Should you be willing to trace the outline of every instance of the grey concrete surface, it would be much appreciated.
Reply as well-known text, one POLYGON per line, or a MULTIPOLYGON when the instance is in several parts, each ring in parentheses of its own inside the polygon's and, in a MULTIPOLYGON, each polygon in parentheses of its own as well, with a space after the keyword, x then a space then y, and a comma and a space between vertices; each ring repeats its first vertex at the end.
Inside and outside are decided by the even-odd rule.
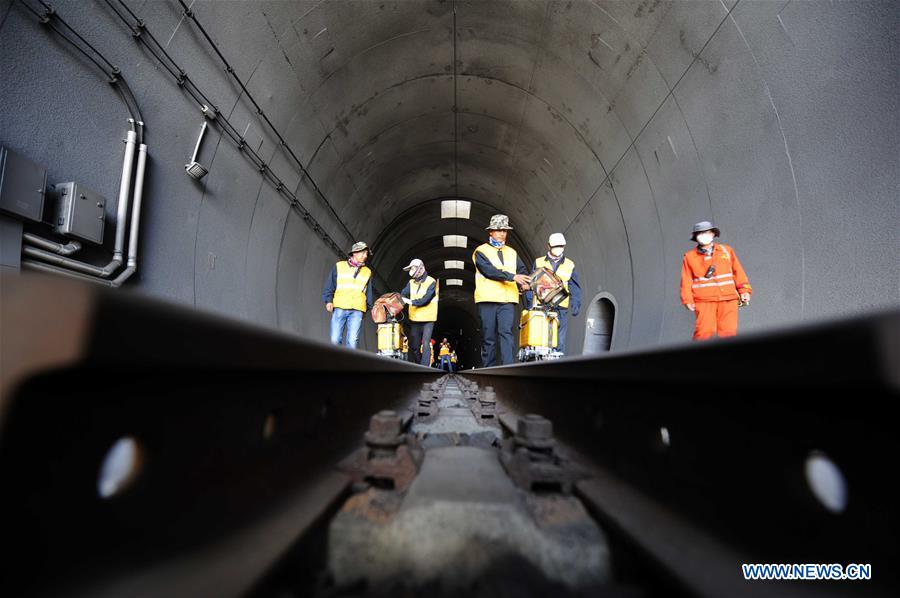
POLYGON ((429 448, 419 473, 400 503, 374 488, 350 499, 329 526, 328 567, 338 588, 365 580, 368 587, 380 592, 401 584, 415 589, 426 584, 440 595, 469 591, 491 575, 485 574, 510 561, 522 563, 512 582, 530 569, 539 571, 542 578, 569 590, 581 590, 588 594, 611 580, 610 550, 605 536, 573 495, 529 495, 516 488, 504 472, 495 451, 466 446, 429 448))
MULTIPOLYGON (((589 299, 602 290, 613 295, 619 308, 613 349, 646 347, 689 339, 692 317, 678 305, 677 289, 681 253, 689 248, 690 223, 714 218, 746 266, 756 292, 752 307, 741 312, 742 330, 758 330, 900 305, 898 245, 898 66, 900 19, 896 2, 584 0, 331 0, 192 3, 192 9, 326 195, 331 209, 311 188, 176 2, 127 0, 133 10, 339 244, 377 240, 375 265, 391 288, 403 284, 402 264, 416 254, 441 278, 445 258, 466 261, 463 291, 443 295, 473 323, 471 249, 482 241, 490 213, 506 212, 517 230, 510 243, 529 259, 542 253, 549 232, 565 231, 589 299), (440 220, 440 198, 463 197, 474 201, 472 221, 440 220), (439 236, 450 231, 470 237, 467 249, 443 249, 439 236)), ((130 285, 143 293, 320 339, 327 336, 327 317, 318 295, 334 255, 228 140, 215 129, 206 137, 200 160, 211 172, 198 184, 183 173, 203 118, 193 102, 137 42, 104 2, 54 1, 61 16, 122 70, 144 112, 149 149, 139 272, 130 285)), ((113 216, 127 111, 103 76, 15 1, 0 0, 0 142, 49 168, 50 181, 76 180, 106 195, 113 216)), ((571 323, 568 353, 582 352, 584 314, 571 323)), ((374 326, 365 325, 364 345, 372 350, 374 326)))

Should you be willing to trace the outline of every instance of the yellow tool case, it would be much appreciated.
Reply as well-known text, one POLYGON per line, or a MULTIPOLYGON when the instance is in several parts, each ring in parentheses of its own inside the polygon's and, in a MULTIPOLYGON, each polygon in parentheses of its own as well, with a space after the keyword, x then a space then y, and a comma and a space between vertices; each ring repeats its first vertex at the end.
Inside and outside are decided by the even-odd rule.
POLYGON ((555 348, 558 343, 558 318, 556 312, 547 312, 535 309, 536 310, 522 310, 520 321, 519 343, 520 347, 532 347, 555 348))
POLYGON ((394 322, 378 323, 377 336, 378 352, 389 351, 398 351, 402 348, 403 332, 400 323, 394 322))

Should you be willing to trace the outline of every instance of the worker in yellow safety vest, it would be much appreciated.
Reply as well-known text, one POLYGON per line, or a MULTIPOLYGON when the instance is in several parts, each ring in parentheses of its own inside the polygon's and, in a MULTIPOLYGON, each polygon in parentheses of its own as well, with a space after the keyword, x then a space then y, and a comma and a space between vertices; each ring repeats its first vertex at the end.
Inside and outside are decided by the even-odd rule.
POLYGON ((423 346, 430 346, 431 338, 438 313, 439 287, 437 280, 427 274, 423 260, 413 259, 403 270, 408 272, 410 279, 407 285, 401 292, 402 301, 409 306, 409 321, 408 332, 410 340, 410 353, 408 360, 428 367, 431 356, 421 350, 423 346))
MULTIPOLYGON (((541 268, 546 268, 554 272, 563 282, 564 287, 570 295, 554 309, 558 314, 559 323, 557 352, 565 354, 566 348, 567 322, 570 310, 572 317, 576 317, 581 310, 582 298, 580 280, 573 261, 564 255, 566 243, 566 239, 562 233, 552 233, 548 240, 548 250, 547 254, 536 259, 534 265, 535 271, 541 268)), ((525 301, 527 307, 541 307, 540 302, 529 289, 526 293, 525 301)))
POLYGON ((472 256, 476 271, 475 280, 475 299, 482 325, 483 340, 482 345, 482 363, 485 368, 497 363, 496 350, 499 343, 500 364, 512 364, 514 357, 514 343, 513 328, 519 300, 519 288, 525 288, 530 282, 527 269, 515 250, 506 244, 508 231, 513 230, 506 215, 499 214, 492 216, 488 228, 489 234, 488 242, 477 247, 472 256))
POLYGON ((443 338, 439 352, 439 357, 440 361, 439 365, 440 369, 450 372, 451 370, 451 365, 450 356, 452 351, 449 342, 447 338, 443 338))
POLYGON ((357 242, 351 248, 348 259, 337 262, 332 269, 323 289, 322 297, 327 311, 331 313, 330 332, 330 339, 333 344, 341 345, 343 336, 345 345, 351 348, 357 348, 363 315, 374 303, 370 268, 365 265, 370 253, 369 247, 363 242, 357 242))

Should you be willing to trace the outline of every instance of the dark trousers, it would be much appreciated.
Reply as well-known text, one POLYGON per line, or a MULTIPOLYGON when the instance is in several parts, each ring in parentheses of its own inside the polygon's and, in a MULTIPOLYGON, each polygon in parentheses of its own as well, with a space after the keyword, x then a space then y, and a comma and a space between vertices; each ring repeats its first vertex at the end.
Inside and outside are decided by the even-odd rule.
POLYGON ((561 353, 566 354, 566 337, 567 331, 568 309, 563 309, 557 308, 559 324, 558 333, 558 341, 557 350, 561 353))
POLYGON ((477 304, 482 326, 483 341, 482 346, 482 357, 483 367, 489 367, 497 364, 496 355, 497 346, 499 343, 500 365, 512 364, 514 360, 514 346, 513 327, 517 304, 508 303, 482 302, 477 304))
POLYGON ((435 322, 417 322, 409 321, 409 327, 408 340, 409 356, 408 361, 426 366, 429 366, 430 358, 430 343, 435 322), (419 348, 424 346, 424 351, 419 348))

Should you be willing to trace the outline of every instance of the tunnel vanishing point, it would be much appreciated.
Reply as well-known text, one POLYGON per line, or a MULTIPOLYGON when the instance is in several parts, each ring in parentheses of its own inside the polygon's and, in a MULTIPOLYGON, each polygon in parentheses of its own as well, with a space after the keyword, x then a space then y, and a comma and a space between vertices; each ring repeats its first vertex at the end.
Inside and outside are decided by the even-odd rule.
POLYGON ((0 0, 0 270, 2 277, 0 440, 1 511, 21 552, 8 595, 304 595, 336 591, 393 593, 396 587, 479 592, 669 595, 890 594, 897 588, 897 506, 883 494, 890 465, 874 465, 898 448, 888 411, 897 399, 900 285, 900 8, 889 0, 309 0, 283 1, 0 0), (569 323, 567 360, 482 369, 472 254, 493 214, 507 214, 514 229, 508 240, 527 264, 545 253, 549 234, 563 232, 581 279, 584 307, 569 323), (361 239, 370 245, 375 295, 403 288, 410 259, 419 257, 441 285, 437 338, 452 336, 467 370, 457 377, 374 357, 377 330, 366 317, 358 353, 330 347, 321 287, 334 263, 361 239), (682 255, 691 248, 691 225, 713 220, 740 256, 754 287, 753 305, 741 310, 739 338, 688 346, 694 319, 678 300, 682 255), (799 582, 779 587, 743 579, 739 564, 748 563, 874 563, 871 582, 799 582), (485 543, 461 561, 434 530, 453 529, 465 544, 467 528, 485 543), (135 466, 128 484, 104 478, 111 453, 135 466), (420 561, 387 558, 412 544, 422 551, 420 561), (458 579, 431 565, 443 557, 458 579), (362 445, 370 458, 344 459, 362 445), (394 458, 386 473, 370 460, 394 458), (498 515, 488 504, 519 505, 498 515))

